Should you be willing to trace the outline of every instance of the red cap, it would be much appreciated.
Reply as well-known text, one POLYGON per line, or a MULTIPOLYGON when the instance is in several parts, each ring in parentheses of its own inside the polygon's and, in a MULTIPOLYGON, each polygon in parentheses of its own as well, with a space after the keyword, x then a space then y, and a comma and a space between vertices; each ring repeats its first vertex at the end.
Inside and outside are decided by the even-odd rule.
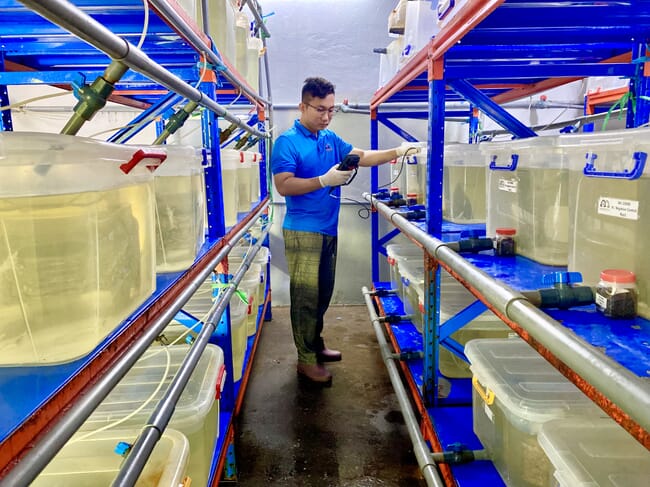
POLYGON ((417 197, 418 195, 418 193, 407 193, 407 197, 417 197))
POLYGON ((636 278, 634 273, 630 271, 621 269, 607 269, 600 272, 600 278, 604 281, 616 283, 635 283, 636 278))
POLYGON ((514 228, 497 228, 495 231, 497 235, 501 234, 502 235, 515 235, 516 233, 516 229, 514 228))
POLYGON ((392 187, 388 189, 391 191, 399 191, 399 187, 392 187))

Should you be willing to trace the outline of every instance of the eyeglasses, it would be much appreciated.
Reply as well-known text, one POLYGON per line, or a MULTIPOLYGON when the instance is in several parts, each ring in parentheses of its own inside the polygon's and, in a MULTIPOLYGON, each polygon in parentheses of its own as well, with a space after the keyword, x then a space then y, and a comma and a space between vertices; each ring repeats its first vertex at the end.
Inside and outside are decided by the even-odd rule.
POLYGON ((340 111, 340 107, 332 107, 328 109, 321 107, 317 107, 312 105, 308 103, 303 103, 309 107, 313 108, 320 115, 327 114, 328 116, 332 116, 340 111))

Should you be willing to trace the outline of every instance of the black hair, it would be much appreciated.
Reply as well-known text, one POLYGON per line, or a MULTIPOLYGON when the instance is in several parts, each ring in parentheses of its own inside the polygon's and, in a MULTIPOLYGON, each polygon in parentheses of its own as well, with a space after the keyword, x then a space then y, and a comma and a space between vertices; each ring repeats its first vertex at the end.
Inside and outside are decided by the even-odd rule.
POLYGON ((325 79, 320 77, 309 77, 304 82, 302 90, 302 101, 305 102, 312 98, 324 98, 331 94, 335 94, 335 87, 332 83, 325 79))

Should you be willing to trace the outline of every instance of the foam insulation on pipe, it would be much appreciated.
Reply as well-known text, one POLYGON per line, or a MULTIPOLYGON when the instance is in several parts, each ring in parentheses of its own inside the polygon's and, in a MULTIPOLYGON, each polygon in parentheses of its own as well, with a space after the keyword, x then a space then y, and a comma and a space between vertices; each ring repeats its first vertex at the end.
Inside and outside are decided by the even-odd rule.
POLYGON ((156 63, 142 51, 125 40, 114 34, 101 24, 72 4, 64 0, 51 0, 45 3, 34 0, 19 0, 26 6, 40 15, 92 45, 117 61, 121 61, 135 71, 140 73, 159 83, 174 92, 209 109, 225 119, 236 124, 246 131, 263 138, 270 137, 269 133, 263 133, 249 126, 233 115, 213 100, 204 97, 203 93, 182 80, 166 69, 156 63))
POLYGON ((362 196, 373 205, 381 215, 390 221, 398 228, 418 242, 432 255, 466 282, 494 308, 523 329, 535 340, 544 347, 557 359, 577 375, 581 384, 575 383, 585 392, 585 387, 596 396, 602 395, 637 425, 626 423, 627 419, 612 415, 617 420, 645 446, 650 448, 650 384, 613 360, 527 301, 524 296, 478 269, 452 250, 446 247, 444 243, 418 228, 395 211, 367 193, 362 196))

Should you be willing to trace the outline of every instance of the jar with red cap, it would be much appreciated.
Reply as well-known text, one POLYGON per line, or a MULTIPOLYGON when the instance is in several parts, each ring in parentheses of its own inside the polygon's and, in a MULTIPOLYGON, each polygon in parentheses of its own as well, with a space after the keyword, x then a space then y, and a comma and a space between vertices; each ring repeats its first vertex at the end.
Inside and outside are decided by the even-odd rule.
POLYGON ((595 301, 597 310, 607 317, 616 318, 635 318, 637 311, 637 300, 636 277, 634 273, 630 271, 621 269, 607 269, 600 272, 600 280, 596 288, 595 301))
POLYGON ((516 229, 512 228, 497 228, 495 231, 496 235, 495 250, 495 255, 500 256, 514 256, 516 253, 516 243, 515 241, 516 229))
POLYGON ((412 206, 418 204, 418 193, 407 193, 406 197, 407 205, 412 206))

